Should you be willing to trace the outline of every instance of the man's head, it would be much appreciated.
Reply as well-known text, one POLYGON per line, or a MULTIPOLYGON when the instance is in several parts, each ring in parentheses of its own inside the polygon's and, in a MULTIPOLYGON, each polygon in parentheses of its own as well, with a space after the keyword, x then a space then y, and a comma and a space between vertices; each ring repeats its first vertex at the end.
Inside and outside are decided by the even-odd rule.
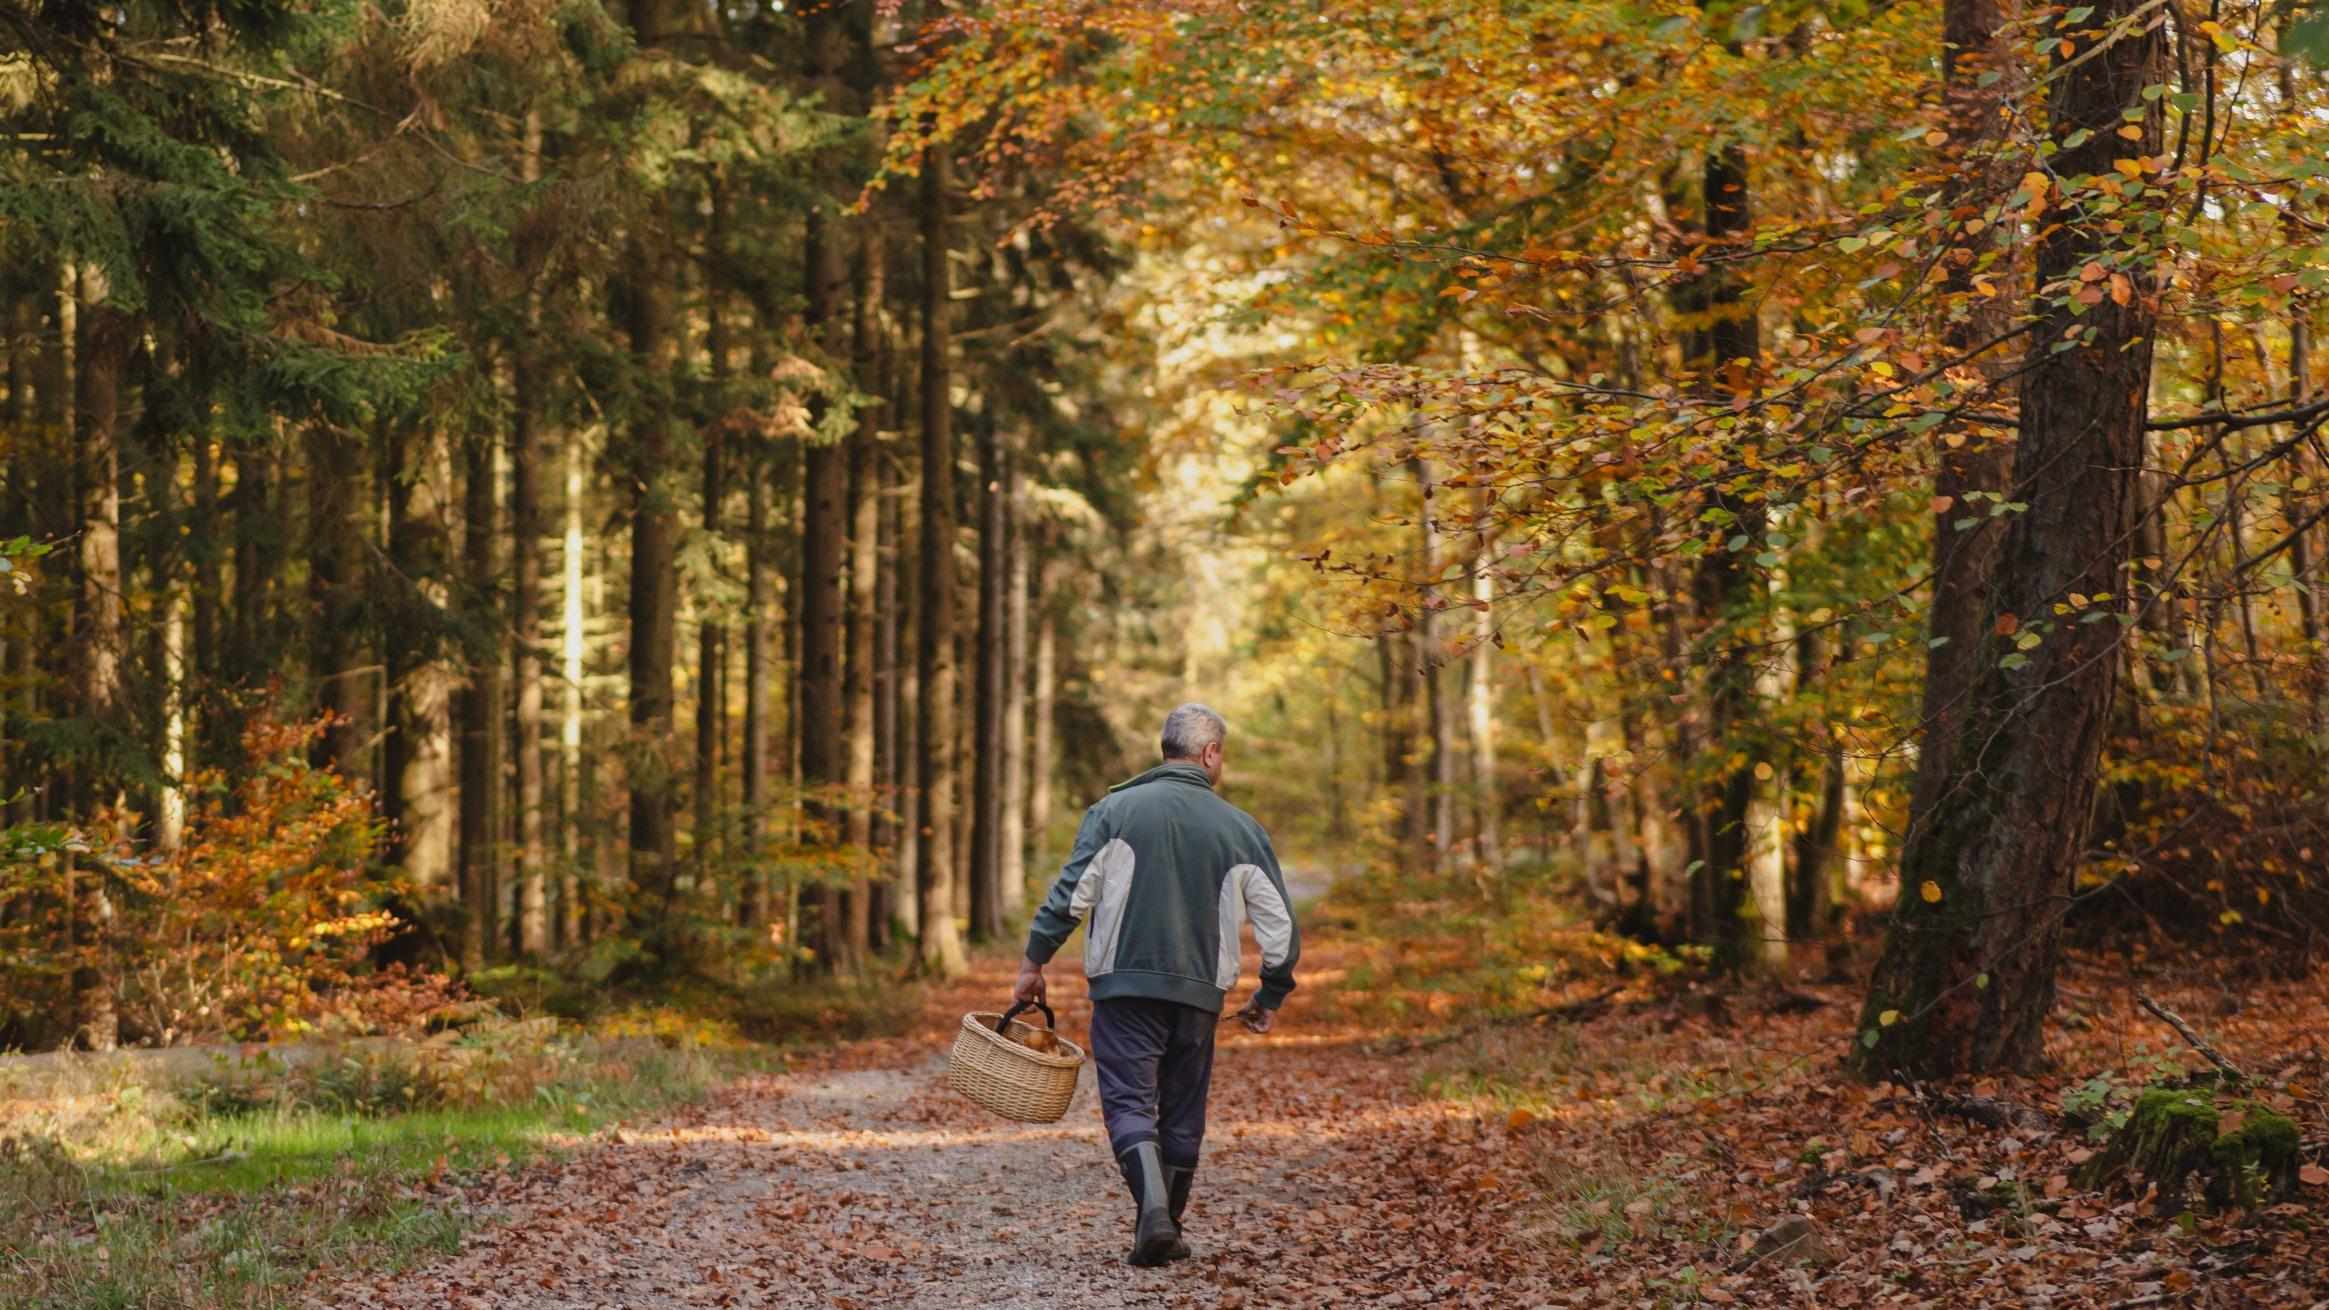
POLYGON ((1160 736, 1161 755, 1165 761, 1192 763, 1202 768, 1213 783, 1218 784, 1222 774, 1226 735, 1226 723, 1220 716, 1201 704, 1185 703, 1172 710, 1165 720, 1160 736))

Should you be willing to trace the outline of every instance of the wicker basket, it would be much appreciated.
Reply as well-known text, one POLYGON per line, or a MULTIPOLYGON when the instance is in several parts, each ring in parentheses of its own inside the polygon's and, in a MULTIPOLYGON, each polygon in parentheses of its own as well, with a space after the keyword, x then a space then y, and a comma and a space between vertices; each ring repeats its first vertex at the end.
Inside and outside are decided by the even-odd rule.
MULTIPOLYGON (((1056 1053, 1035 1051, 1003 1034, 1039 1031, 1015 1017, 1030 1006, 1023 1003, 1002 1014, 975 1012, 964 1015, 949 1061, 949 1081, 953 1088, 973 1101, 1009 1119, 1030 1123, 1052 1123, 1064 1115, 1074 1094, 1085 1051, 1061 1036, 1056 1053)), ((1049 1007, 1036 1002, 1050 1028, 1056 1030, 1056 1021, 1049 1007)))

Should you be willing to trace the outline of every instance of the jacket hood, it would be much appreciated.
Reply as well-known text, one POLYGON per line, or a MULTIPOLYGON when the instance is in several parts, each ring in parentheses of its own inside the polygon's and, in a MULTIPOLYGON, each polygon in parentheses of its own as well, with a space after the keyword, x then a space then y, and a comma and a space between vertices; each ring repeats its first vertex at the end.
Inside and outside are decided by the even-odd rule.
POLYGON ((1168 780, 1190 783, 1210 789, 1213 785, 1203 768, 1195 764, 1177 761, 1161 764, 1135 777, 1110 788, 1111 794, 1152 782, 1168 780))

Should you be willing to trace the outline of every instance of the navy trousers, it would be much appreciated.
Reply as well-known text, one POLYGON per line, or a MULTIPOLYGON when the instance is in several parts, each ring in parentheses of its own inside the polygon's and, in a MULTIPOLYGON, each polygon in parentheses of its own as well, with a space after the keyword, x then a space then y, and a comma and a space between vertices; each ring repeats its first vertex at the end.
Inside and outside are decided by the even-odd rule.
POLYGON ((1195 1169, 1203 1139, 1218 1013, 1210 1010, 1152 998, 1120 998, 1094 1002, 1090 1028, 1091 1048, 1106 1128, 1113 1152, 1119 1157, 1142 1141, 1156 1141, 1164 1165, 1195 1169))

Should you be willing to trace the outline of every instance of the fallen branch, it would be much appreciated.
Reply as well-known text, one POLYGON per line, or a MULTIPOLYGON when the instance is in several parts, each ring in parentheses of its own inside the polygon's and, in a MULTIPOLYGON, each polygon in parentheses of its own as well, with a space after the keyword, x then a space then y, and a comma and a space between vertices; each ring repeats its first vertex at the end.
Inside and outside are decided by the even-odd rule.
POLYGON ((2195 1050, 2222 1071, 2244 1081, 2246 1077, 2241 1070, 2206 1041, 2181 1017, 2163 1006, 2146 993, 2137 992, 2137 1000, 2142 1007, 2174 1029, 2195 1050))

